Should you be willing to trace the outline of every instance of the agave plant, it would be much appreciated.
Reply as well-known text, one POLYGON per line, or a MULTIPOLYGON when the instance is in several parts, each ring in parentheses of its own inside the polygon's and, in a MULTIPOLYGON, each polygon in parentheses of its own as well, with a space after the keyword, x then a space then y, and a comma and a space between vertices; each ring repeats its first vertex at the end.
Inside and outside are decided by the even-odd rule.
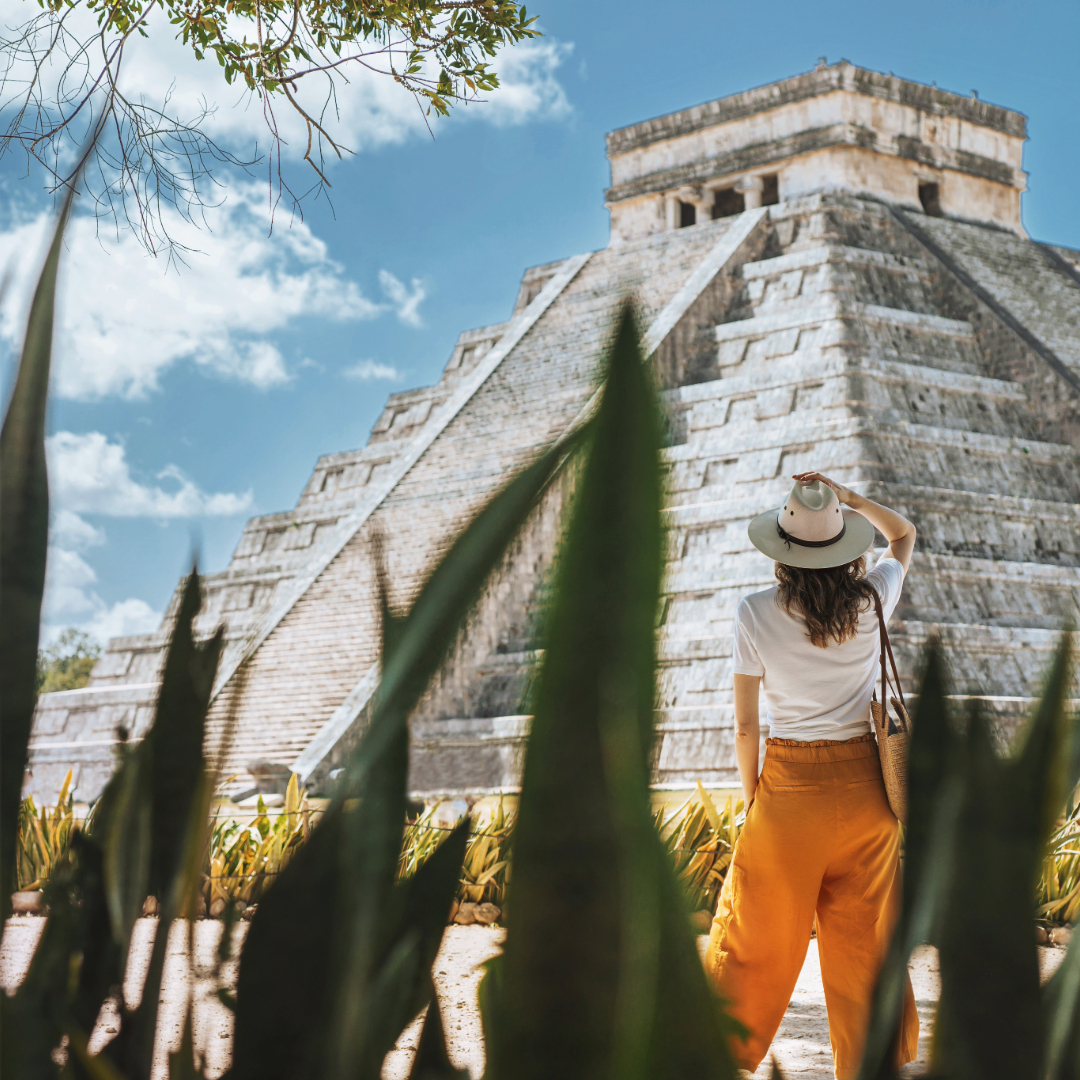
POLYGON ((654 822, 674 865, 676 874, 693 909, 713 911, 745 819, 744 800, 729 795, 722 810, 718 811, 713 799, 698 781, 697 792, 678 808, 666 815, 662 809, 657 811, 654 822))
POLYGON ((253 905, 282 871, 298 848, 310 836, 313 826, 313 816, 307 802, 307 793, 301 791, 295 773, 288 783, 282 812, 271 816, 261 796, 257 800, 255 819, 243 823, 227 818, 220 820, 213 830, 203 871, 204 877, 202 892, 208 909, 213 913, 215 900, 224 904, 238 900, 253 905))
POLYGON ((42 888, 65 857, 72 842, 72 834, 80 827, 74 816, 74 800, 71 792, 72 772, 69 768, 53 807, 42 807, 40 813, 30 795, 20 804, 16 847, 17 857, 16 878, 20 890, 37 890, 42 888))
POLYGON ((471 835, 463 864, 458 896, 463 901, 490 902, 501 906, 505 903, 511 868, 511 852, 514 816, 506 813, 501 798, 496 808, 487 821, 482 823, 471 835))
MULTIPOLYGON (((199 890, 207 910, 214 910, 214 902, 256 904, 303 842, 308 839, 322 811, 312 810, 295 774, 289 779, 283 808, 271 811, 259 795, 253 818, 236 819, 225 805, 216 807, 199 890)), ((699 783, 698 791, 673 811, 658 810, 653 818, 692 909, 713 909, 745 817, 742 799, 729 796, 720 810, 699 783)), ((53 805, 38 809, 29 795, 20 806, 18 841, 18 882, 21 889, 41 889, 62 862, 81 822, 75 820, 70 771, 53 805)), ((489 816, 472 822, 456 895, 459 900, 505 904, 509 884, 515 814, 507 811, 501 797, 489 816)), ((439 803, 434 803, 406 824, 396 877, 399 881, 411 876, 435 852, 448 829, 433 824, 439 803)), ((1070 821, 1056 835, 1050 849, 1063 861, 1053 880, 1063 899, 1047 906, 1047 919, 1076 896, 1069 844, 1076 844, 1075 824, 1070 821)), ((1040 896, 1048 889, 1046 871, 1040 896)))
POLYGON ((1043 864, 1038 890, 1038 915, 1043 919, 1071 923, 1075 922, 1080 912, 1080 808, 1074 807, 1054 833, 1047 847, 1047 854, 1043 864))
POLYGON ((44 443, 46 402, 51 356, 55 289, 64 228, 74 192, 71 188, 64 199, 47 257, 32 301, 20 364, 0 436, 0 591, 4 605, 4 618, 0 620, 0 683, 4 699, 3 723, 0 727, 0 915, 6 920, 11 911, 10 896, 15 878, 15 851, 19 805, 36 697, 37 660, 41 602, 44 587, 49 505, 44 443))
POLYGON ((1080 728, 1066 706, 1072 677, 1068 634, 1064 636, 1040 703, 1015 751, 1004 759, 995 752, 987 720, 974 707, 961 728, 950 721, 941 649, 932 646, 926 659, 908 764, 909 793, 903 910, 878 984, 860 1080, 894 1076, 890 1051, 899 1020, 906 963, 914 946, 927 940, 939 948, 942 990, 935 1027, 931 1075, 966 1080, 1059 1080, 1080 1076, 1080 947, 1074 941, 1056 975, 1041 989, 1034 933, 1035 891, 1049 839, 1066 798, 1080 778, 1080 728))

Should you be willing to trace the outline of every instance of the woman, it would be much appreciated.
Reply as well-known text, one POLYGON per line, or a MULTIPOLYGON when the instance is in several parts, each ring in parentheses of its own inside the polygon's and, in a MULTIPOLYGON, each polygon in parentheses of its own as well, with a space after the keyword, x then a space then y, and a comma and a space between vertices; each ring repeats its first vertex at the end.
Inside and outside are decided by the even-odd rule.
MULTIPOLYGON (((737 608, 733 651, 736 756, 748 812, 722 891, 705 961, 716 986, 750 1034, 733 1047, 741 1066, 753 1071, 764 1057, 784 1015, 807 951, 815 918, 836 1078, 856 1078, 862 1052, 874 984, 900 903, 899 827, 887 801, 869 714, 881 643, 872 594, 878 594, 886 620, 895 609, 914 547, 916 530, 904 517, 815 472, 799 474, 783 507, 758 516, 748 528, 752 543, 776 562, 777 586, 745 597, 737 608), (764 764, 759 777, 759 688, 765 693, 770 729, 764 764), (875 526, 889 542, 888 551, 866 575, 864 556, 873 544, 875 526)), ((918 1020, 909 982, 896 1064, 916 1059, 918 1020)))

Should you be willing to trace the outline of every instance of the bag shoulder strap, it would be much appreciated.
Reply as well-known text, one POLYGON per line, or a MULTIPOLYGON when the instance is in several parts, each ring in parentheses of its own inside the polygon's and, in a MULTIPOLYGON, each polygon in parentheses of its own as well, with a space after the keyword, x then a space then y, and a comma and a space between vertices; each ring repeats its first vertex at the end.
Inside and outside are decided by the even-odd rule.
POLYGON ((880 664, 882 684, 881 696, 883 708, 887 705, 887 679, 886 654, 891 665, 893 676, 893 682, 901 705, 906 709, 906 704, 904 696, 887 631, 881 602, 876 590, 872 586, 873 600, 879 626, 881 648, 880 655, 880 664))

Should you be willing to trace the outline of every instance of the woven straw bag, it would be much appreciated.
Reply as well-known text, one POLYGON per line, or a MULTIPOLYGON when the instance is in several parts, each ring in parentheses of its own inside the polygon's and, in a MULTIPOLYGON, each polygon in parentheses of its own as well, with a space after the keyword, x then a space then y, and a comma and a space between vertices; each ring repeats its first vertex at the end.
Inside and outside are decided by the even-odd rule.
POLYGON ((880 630, 881 701, 878 701, 876 690, 870 706, 883 777, 890 808, 899 821, 905 822, 907 807, 907 771, 908 749, 911 727, 879 597, 875 591, 873 599, 880 630), (887 693, 888 682, 886 656, 891 665, 893 685, 899 697, 889 697, 887 693), (884 702, 890 702, 893 711, 892 715, 884 702))

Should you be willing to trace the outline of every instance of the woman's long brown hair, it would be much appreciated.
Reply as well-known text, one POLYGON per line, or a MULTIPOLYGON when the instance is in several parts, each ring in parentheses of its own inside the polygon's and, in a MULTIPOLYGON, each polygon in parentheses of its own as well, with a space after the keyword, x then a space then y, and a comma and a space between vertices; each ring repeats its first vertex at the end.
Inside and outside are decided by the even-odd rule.
POLYGON ((865 579, 865 558, 861 557, 845 565, 824 569, 809 569, 790 566, 776 562, 775 573, 779 585, 778 602, 790 615, 805 618, 812 644, 825 649, 831 640, 840 644, 856 635, 859 615, 873 604, 873 586, 865 579))

